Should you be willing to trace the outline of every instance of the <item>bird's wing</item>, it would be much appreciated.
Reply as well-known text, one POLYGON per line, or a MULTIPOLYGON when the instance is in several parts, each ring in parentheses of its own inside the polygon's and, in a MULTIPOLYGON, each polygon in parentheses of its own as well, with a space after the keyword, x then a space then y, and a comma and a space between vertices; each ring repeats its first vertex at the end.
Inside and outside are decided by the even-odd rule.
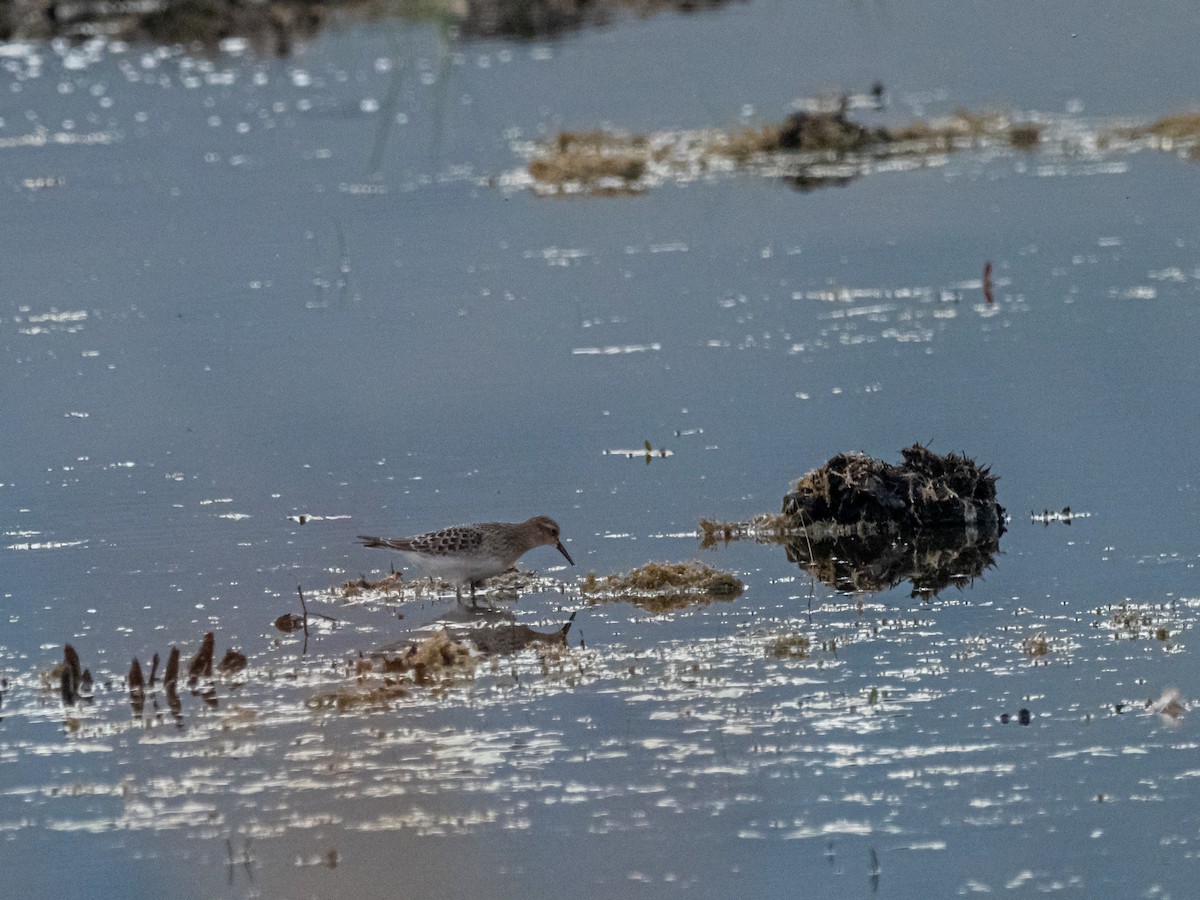
POLYGON ((397 549, 406 549, 429 553, 456 553, 478 549, 482 543, 482 535, 478 529, 460 526, 455 526, 401 540, 406 546, 397 549))

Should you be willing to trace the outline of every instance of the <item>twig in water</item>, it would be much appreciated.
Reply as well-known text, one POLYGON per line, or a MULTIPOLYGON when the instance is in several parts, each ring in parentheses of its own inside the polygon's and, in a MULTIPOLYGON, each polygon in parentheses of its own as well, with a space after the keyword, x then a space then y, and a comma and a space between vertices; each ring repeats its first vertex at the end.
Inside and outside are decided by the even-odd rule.
POLYGON ((303 628, 306 638, 309 636, 308 619, 309 616, 305 600, 302 591, 302 587, 298 584, 297 589, 302 609, 303 617, 303 628))
MULTIPOLYGON (((299 584, 297 589, 302 607, 305 633, 307 637, 308 631, 307 623, 310 614, 307 609, 301 586, 299 584)), ((315 618, 320 618, 333 623, 337 623, 340 621, 334 617, 319 613, 313 612, 311 616, 315 618)))

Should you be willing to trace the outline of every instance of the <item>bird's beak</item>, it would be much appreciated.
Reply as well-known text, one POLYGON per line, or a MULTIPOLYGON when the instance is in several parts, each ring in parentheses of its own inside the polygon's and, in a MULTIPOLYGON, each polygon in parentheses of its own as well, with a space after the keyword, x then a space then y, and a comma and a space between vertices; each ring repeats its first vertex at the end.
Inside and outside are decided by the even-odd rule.
POLYGON ((560 540, 556 545, 557 548, 572 566, 576 565, 566 549, 560 540))

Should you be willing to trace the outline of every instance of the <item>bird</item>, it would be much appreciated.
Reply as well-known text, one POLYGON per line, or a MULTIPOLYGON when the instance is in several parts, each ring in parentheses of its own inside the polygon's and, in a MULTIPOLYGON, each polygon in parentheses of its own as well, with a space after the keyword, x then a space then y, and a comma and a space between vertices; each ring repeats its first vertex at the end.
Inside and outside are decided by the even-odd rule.
POLYGON ((364 547, 379 547, 398 551, 406 563, 417 566, 431 576, 444 579, 454 584, 457 600, 462 601, 462 586, 468 586, 473 603, 477 584, 511 569, 520 557, 530 550, 545 545, 553 545, 573 567, 573 560, 561 541, 559 524, 547 516, 536 516, 520 523, 489 522, 458 525, 409 537, 385 538, 368 535, 357 535, 364 547))

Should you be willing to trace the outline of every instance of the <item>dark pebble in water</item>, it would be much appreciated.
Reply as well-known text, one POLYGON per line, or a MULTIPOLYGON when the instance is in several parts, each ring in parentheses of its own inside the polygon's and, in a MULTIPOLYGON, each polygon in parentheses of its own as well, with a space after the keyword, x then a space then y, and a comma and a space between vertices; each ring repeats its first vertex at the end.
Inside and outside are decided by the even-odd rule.
POLYGON ((1026 726, 1030 724, 1031 720, 1031 714, 1028 709, 1022 708, 1018 714, 1018 720, 1020 725, 1026 726))

